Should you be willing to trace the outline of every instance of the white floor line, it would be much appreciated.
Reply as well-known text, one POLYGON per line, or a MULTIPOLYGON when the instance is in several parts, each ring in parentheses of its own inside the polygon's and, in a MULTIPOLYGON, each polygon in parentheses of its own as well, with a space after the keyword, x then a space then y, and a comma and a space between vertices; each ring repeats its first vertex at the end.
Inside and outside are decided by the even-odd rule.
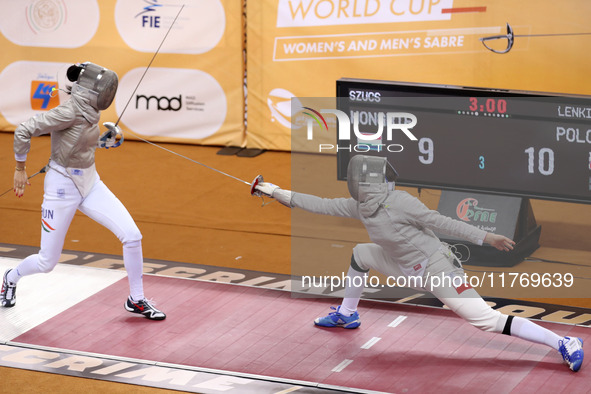
POLYGON ((389 327, 396 327, 404 321, 407 317, 402 315, 400 316, 399 316, 391 322, 388 326, 389 327))
MULTIPOLYGON (((16 305, 11 308, 0 307, 0 343, 12 340, 22 334, 91 296, 121 279, 126 277, 125 271, 100 269, 63 264, 58 264, 50 274, 38 274, 23 278, 19 281, 16 293, 17 299, 16 305)), ((0 277, 8 268, 15 268, 21 260, 12 258, 0 257, 0 277)))
POLYGON ((350 364, 354 361, 352 360, 346 359, 340 363, 335 367, 332 370, 332 372, 340 372, 350 364))
POLYGON ((382 339, 379 337, 374 337, 368 341, 363 345, 362 344, 361 349, 368 349, 372 347, 374 345, 382 339))

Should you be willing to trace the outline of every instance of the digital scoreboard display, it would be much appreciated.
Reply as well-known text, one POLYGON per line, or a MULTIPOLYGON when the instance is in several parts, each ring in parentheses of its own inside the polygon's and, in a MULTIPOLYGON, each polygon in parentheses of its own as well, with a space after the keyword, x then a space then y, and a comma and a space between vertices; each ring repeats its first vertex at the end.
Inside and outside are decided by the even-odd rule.
POLYGON ((345 180, 349 158, 358 154, 386 156, 399 173, 398 185, 467 191, 585 203, 591 203, 591 97, 554 95, 531 92, 522 92, 434 85, 350 79, 339 79, 337 83, 337 108, 350 118, 350 139, 344 139, 338 134, 337 148, 338 180, 345 180))

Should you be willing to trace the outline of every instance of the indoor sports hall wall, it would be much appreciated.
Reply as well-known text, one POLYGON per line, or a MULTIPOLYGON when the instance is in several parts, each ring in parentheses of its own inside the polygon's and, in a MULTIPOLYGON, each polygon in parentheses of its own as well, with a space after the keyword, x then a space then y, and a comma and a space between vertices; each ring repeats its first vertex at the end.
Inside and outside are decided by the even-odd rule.
POLYGON ((114 105, 103 112, 102 121, 115 121, 130 100, 120 124, 124 131, 128 130, 153 141, 170 141, 211 145, 244 146, 243 35, 243 0, 30 0, 24 1, 0 0, 0 87, 4 93, 0 97, 0 130, 11 131, 21 122, 38 112, 53 108, 68 97, 64 92, 51 98, 51 87, 64 88, 66 69, 71 63, 89 61, 113 69, 119 76, 120 82, 114 105), (184 7, 137 91, 133 91, 183 4, 184 7))
MULTIPOLYGON (((37 112, 47 110, 65 99, 64 93, 50 98, 50 88, 65 84, 60 78, 69 63, 88 60, 110 67, 120 75, 120 86, 114 106, 103 113, 103 121, 117 119, 131 96, 131 101, 121 121, 122 127, 150 140, 281 150, 307 150, 291 146, 291 117, 290 98, 295 97, 330 97, 335 95, 335 81, 342 77, 584 94, 591 94, 586 75, 591 54, 586 50, 591 39, 588 21, 591 14, 591 1, 569 0, 558 3, 550 0, 499 0, 492 2, 465 0, 40 0, 21 1, 0 0, 0 47, 2 51, 0 62, 0 130, 11 131, 22 121, 37 112), (513 48, 507 54, 495 54, 483 46, 479 38, 505 34, 507 22, 513 27, 516 36, 513 48), (182 4, 184 8, 137 92, 132 92, 182 4), (244 74, 245 66, 247 73, 248 124, 245 129, 244 74)), ((505 47, 507 40, 488 41, 495 48, 505 47)))
MULTIPOLYGON (((343 77, 553 92, 564 93, 591 94, 591 84, 586 82, 591 55, 586 49, 591 42, 591 29, 588 21, 591 16, 591 2, 584 0, 570 0, 559 2, 548 0, 497 1, 445 0, 247 0, 248 147, 285 150, 298 150, 299 146, 291 146, 289 100, 293 97, 335 97, 335 80, 343 77), (479 38, 505 34, 508 22, 516 35, 513 48, 507 54, 496 54, 485 48, 479 38), (571 36, 518 37, 524 35, 578 33, 571 36)), ((507 39, 487 42, 494 49, 506 48, 507 43, 507 39)), ((332 135, 329 142, 334 143, 336 136, 332 135)))

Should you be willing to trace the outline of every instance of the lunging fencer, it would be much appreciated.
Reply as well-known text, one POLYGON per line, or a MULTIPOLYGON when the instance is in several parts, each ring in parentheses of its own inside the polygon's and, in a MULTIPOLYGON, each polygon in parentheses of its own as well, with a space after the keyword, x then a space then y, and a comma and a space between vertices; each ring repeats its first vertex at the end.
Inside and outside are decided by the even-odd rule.
POLYGON ((255 187, 256 191, 274 198, 287 207, 297 207, 314 213, 360 219, 365 227, 373 243, 358 244, 353 249, 344 298, 340 306, 326 316, 314 320, 315 325, 325 327, 358 328, 361 323, 357 308, 364 286, 363 276, 372 268, 387 276, 398 277, 402 276, 419 278, 423 286, 419 290, 430 292, 453 311, 474 326, 484 331, 506 334, 549 346, 558 350, 572 371, 578 371, 581 367, 584 355, 582 339, 574 337, 562 337, 543 327, 521 317, 506 315, 492 309, 467 282, 458 286, 453 277, 464 278, 464 271, 449 246, 439 240, 434 231, 466 240, 478 245, 489 244, 499 250, 506 251, 513 249, 514 241, 502 235, 487 232, 471 225, 445 216, 434 210, 430 210, 418 199, 408 193, 394 188, 394 183, 398 175, 385 157, 357 155, 350 160, 347 176, 348 188, 352 198, 325 199, 316 196, 288 191, 270 183, 262 182, 255 187), (436 287, 428 278, 446 277, 451 280, 439 281, 436 287))
POLYGON ((124 264, 128 277, 130 294, 124 305, 127 311, 140 314, 151 320, 163 320, 167 316, 144 297, 143 274, 142 235, 128 211, 120 201, 100 179, 95 167, 95 148, 100 147, 117 147, 121 141, 117 139, 117 134, 121 135, 117 126, 110 123, 104 123, 108 130, 101 135, 99 129, 100 111, 108 108, 114 99, 118 84, 117 73, 89 62, 70 66, 67 71, 67 79, 74 84, 69 88, 70 98, 62 104, 44 113, 40 113, 19 125, 14 132, 14 148, 16 163, 14 178, 15 195, 22 198, 28 181, 25 164, 33 136, 51 134, 51 155, 44 183, 41 224, 41 242, 39 252, 25 258, 16 268, 7 270, 4 274, 0 299, 3 307, 13 307, 16 302, 16 286, 20 279, 28 275, 51 272, 58 262, 62 251, 66 234, 77 209, 113 232, 122 243, 124 264))

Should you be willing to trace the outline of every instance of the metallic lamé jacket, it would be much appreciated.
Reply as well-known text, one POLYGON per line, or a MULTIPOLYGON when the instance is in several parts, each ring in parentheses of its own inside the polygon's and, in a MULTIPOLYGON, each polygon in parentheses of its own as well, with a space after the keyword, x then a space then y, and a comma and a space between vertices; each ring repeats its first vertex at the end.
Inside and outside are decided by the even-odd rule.
POLYGON ((359 219, 364 225, 372 242, 382 247, 391 259, 396 262, 404 269, 410 269, 416 264, 424 262, 440 249, 441 243, 434 231, 453 236, 481 245, 487 233, 479 228, 443 215, 436 211, 428 209, 420 200, 406 192, 397 190, 389 191, 386 184, 373 184, 359 188, 359 202, 351 198, 325 199, 306 194, 296 193, 274 193, 281 202, 292 207, 298 207, 315 213, 359 219))
POLYGON ((94 155, 100 133, 98 124, 101 112, 91 106, 89 98, 90 92, 74 83, 70 99, 62 104, 46 112, 40 113, 22 123, 16 128, 14 136, 14 144, 15 160, 20 161, 25 161, 31 145, 31 137, 47 134, 51 134, 51 160, 63 167, 86 169, 94 165, 95 159, 94 155))

